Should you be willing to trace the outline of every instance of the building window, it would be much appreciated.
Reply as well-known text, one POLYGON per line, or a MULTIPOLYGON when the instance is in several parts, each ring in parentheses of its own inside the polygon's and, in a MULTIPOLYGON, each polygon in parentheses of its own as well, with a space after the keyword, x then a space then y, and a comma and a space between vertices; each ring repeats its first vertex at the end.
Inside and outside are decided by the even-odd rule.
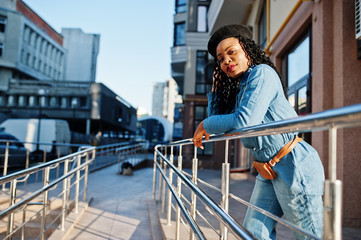
POLYGON ((30 107, 34 107, 38 105, 38 101, 36 100, 38 100, 36 96, 29 96, 29 103, 28 103, 30 107))
POLYGON ((31 56, 30 58, 30 53, 27 53, 26 58, 26 63, 29 67, 30 66, 31 56))
POLYGON ((20 95, 18 99, 18 105, 23 107, 26 106, 27 106, 28 97, 23 95, 20 95))
POLYGON ((4 50, 4 44, 0 42, 0 57, 3 56, 4 50))
POLYGON ((33 57, 32 66, 35 70, 36 68, 36 62, 37 60, 35 56, 33 57))
POLYGON ((0 95, 0 106, 5 106, 7 103, 7 96, 5 95, 0 95))
POLYGON ((50 107, 58 107, 59 106, 58 97, 53 96, 49 98, 51 99, 50 100, 49 103, 50 107))
POLYGON ((5 16, 1 16, 0 14, 0 32, 4 33, 6 29, 6 22, 7 18, 5 16))
POLYGON ((196 86, 195 90, 196 94, 204 94, 208 93, 211 89, 211 87, 210 83, 207 83, 206 71, 206 67, 208 63, 208 55, 207 51, 197 51, 196 68, 196 86))
POLYGON ((61 108, 68 108, 69 106, 69 98, 67 97, 62 97, 61 100, 61 108))
MULTIPOLYGON (((288 91, 288 99, 291 105, 295 108, 296 112, 300 115, 305 115, 311 112, 311 99, 312 95, 311 86, 311 77, 312 73, 311 68, 311 41, 310 28, 296 43, 294 47, 290 49, 282 59, 282 75, 285 80, 288 91)), ((303 136, 306 141, 310 142, 311 138, 309 133, 303 136)))
POLYGON ((267 5, 265 1, 264 1, 262 10, 260 15, 259 24, 259 30, 258 35, 259 39, 258 40, 261 47, 263 50, 266 46, 267 42, 267 5))
POLYGON ((24 29, 24 34, 23 38, 24 42, 28 42, 30 33, 30 30, 26 25, 24 29))
POLYGON ((176 3, 175 9, 176 13, 181 13, 186 12, 186 0, 176 0, 176 1, 175 5, 176 3))
POLYGON ((183 22, 181 23, 179 23, 175 24, 174 33, 174 46, 178 46, 185 45, 185 23, 183 22))
POLYGON ((17 96, 13 95, 9 95, 8 98, 8 106, 16 106, 17 104, 17 96))
POLYGON ((47 107, 49 105, 48 102, 48 97, 46 96, 40 96, 39 99, 39 105, 42 107, 47 107))
POLYGON ((208 8, 209 7, 200 5, 199 7, 198 5, 197 18, 197 32, 207 32, 208 29, 207 24, 207 14, 208 8))
MULTIPOLYGON (((195 131, 198 126, 204 119, 208 117, 207 108, 207 106, 203 105, 197 105, 195 106, 194 119, 194 128, 193 132, 195 131)), ((213 144, 211 143, 203 143, 204 149, 204 150, 197 148, 197 153, 200 155, 211 155, 213 152, 213 144)))
POLYGON ((85 97, 80 97, 79 101, 80 99, 80 107, 82 108, 86 108, 87 106, 87 98, 85 97))

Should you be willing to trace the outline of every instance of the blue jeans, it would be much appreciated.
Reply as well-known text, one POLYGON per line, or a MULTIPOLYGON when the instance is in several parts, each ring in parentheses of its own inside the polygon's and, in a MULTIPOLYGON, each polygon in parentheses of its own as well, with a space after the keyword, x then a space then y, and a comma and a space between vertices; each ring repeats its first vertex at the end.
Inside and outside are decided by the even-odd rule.
MULTIPOLYGON (((286 220, 311 233, 321 238, 322 237, 323 215, 323 205, 322 198, 324 179, 324 173, 322 164, 316 151, 304 141, 298 143, 294 150, 283 158, 275 165, 274 170, 278 176, 273 180, 268 180, 259 175, 257 176, 255 185, 250 202, 252 204, 274 214, 279 217, 284 216, 286 220)), ((264 240, 271 239, 276 239, 276 234, 275 227, 277 222, 253 209, 249 208, 244 221, 244 226, 258 239, 264 240)), ((309 239, 301 233, 294 231, 294 236, 298 239, 309 239)))

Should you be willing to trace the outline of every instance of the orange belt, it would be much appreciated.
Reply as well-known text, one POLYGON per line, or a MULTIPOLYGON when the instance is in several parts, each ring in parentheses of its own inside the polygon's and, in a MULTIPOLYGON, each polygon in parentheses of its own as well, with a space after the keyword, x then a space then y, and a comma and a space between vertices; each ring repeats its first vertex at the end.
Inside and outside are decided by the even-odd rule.
POLYGON ((297 136, 295 136, 297 137, 293 140, 289 142, 279 151, 275 157, 268 162, 268 164, 272 167, 274 167, 275 164, 279 162, 281 158, 288 154, 290 152, 291 152, 298 142, 302 141, 303 139, 297 136))

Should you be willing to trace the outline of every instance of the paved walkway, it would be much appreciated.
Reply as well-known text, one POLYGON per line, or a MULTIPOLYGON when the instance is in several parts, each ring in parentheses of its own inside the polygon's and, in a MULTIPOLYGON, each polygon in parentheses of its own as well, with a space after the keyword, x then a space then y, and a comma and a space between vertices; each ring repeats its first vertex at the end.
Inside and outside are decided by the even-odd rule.
POLYGON ((117 174, 118 166, 113 164, 113 166, 94 172, 89 175, 88 190, 88 196, 93 198, 92 202, 76 225, 69 238, 82 240, 110 239, 114 240, 131 239, 147 240, 152 238, 150 234, 149 216, 146 201, 152 197, 152 169, 146 168, 134 171, 134 176, 125 176, 117 174))
MULTIPOLYGON (((160 240, 161 236, 152 238, 149 213, 147 205, 148 201, 152 202, 152 182, 153 168, 147 168, 141 169, 134 171, 134 176, 125 176, 117 174, 118 168, 116 164, 112 166, 89 174, 88 196, 93 199, 90 205, 84 213, 67 239, 95 239, 126 240, 130 239, 137 240, 147 240, 149 239, 160 240)), ((232 176, 230 183, 230 192, 246 200, 249 200, 254 183, 254 177, 248 174, 238 174, 232 176)), ((200 178, 213 185, 219 187, 221 175, 220 171, 216 170, 200 170, 198 174, 200 178)), ((247 207, 242 207, 239 203, 232 200, 230 203, 230 210, 232 215, 240 222, 242 222, 247 207)), ((165 220, 165 213, 160 213, 160 218, 161 226, 167 239, 174 239, 174 223, 168 227, 165 220)), ((361 239, 361 229, 344 229, 344 240, 361 239)), ((277 240, 283 240, 294 239, 291 232, 287 229, 279 224, 277 228, 278 232, 277 240)), ((218 200, 217 192, 210 191, 206 193, 218 200)), ((189 233, 182 235, 181 239, 189 239, 189 233)), ((157 204, 156 209, 161 210, 161 204, 157 204)), ((203 205, 198 202, 198 206, 203 205)), ((158 191, 156 196, 158 200, 158 191)))

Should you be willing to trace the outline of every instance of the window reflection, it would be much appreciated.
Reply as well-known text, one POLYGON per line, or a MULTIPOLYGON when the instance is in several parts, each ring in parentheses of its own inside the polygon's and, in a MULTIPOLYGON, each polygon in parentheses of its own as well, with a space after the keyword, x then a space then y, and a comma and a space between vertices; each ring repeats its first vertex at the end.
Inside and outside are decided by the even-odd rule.
POLYGON ((305 115, 307 112, 307 89, 308 88, 304 87, 298 90, 298 114, 301 115, 305 115))
POLYGON ((301 78, 308 74, 310 72, 309 65, 310 67, 309 44, 309 36, 307 36, 300 44, 299 46, 295 48, 292 52, 289 53, 288 58, 288 74, 287 72, 288 80, 288 87, 289 87, 295 83, 301 78))
POLYGON ((197 23, 197 31, 200 32, 206 32, 207 30, 207 6, 198 6, 197 23))
POLYGON ((185 23, 177 23, 179 24, 175 24, 175 29, 174 34, 175 32, 174 42, 174 46, 185 45, 185 23))
POLYGON ((292 107, 295 108, 295 94, 291 94, 290 96, 289 94, 288 100, 292 107))

